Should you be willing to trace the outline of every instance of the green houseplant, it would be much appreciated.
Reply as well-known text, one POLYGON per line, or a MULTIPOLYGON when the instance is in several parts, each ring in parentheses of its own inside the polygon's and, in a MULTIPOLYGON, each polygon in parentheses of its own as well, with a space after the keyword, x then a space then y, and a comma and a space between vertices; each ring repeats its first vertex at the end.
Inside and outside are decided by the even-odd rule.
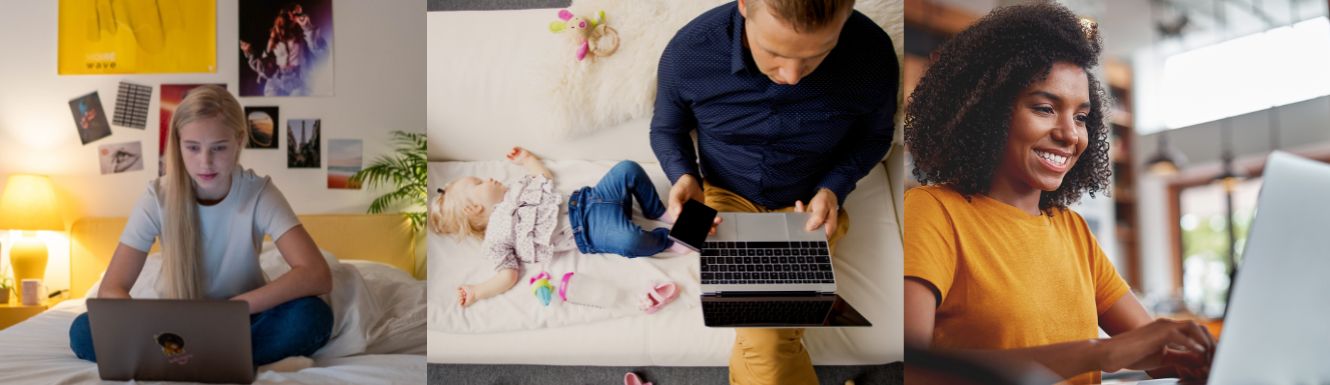
POLYGON ((15 289, 12 280, 9 275, 8 269, 4 268, 7 266, 0 265, 0 305, 7 304, 11 293, 14 293, 15 289))
POLYGON ((378 197, 372 201, 367 211, 372 214, 387 212, 391 208, 402 207, 401 213, 410 219, 416 233, 423 229, 426 217, 427 181, 426 134, 393 130, 392 134, 395 150, 393 154, 380 156, 367 167, 357 172, 350 178, 350 182, 356 184, 362 183, 370 188, 388 186, 394 189, 378 197))

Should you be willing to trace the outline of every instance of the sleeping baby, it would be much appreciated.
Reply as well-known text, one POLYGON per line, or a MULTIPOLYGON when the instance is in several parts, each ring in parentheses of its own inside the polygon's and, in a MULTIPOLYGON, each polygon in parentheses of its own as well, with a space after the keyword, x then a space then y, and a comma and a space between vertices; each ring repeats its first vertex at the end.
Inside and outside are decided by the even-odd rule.
MULTIPOLYGON (((611 253, 631 258, 654 255, 666 250, 683 253, 690 251, 669 239, 666 227, 647 231, 631 221, 632 203, 635 199, 648 219, 660 219, 667 212, 646 172, 636 162, 624 161, 617 164, 595 185, 574 191, 565 203, 555 188, 552 174, 538 157, 521 147, 515 147, 506 155, 510 161, 525 168, 528 174, 506 185, 498 181, 470 176, 449 181, 431 202, 429 210, 429 226, 435 233, 482 237, 482 255, 494 262, 496 274, 484 282, 460 285, 457 289, 458 304, 465 307, 510 290, 520 278, 522 265, 549 261, 556 252, 577 250, 583 253, 611 253)), ((550 280, 561 286, 552 291, 566 301, 596 306, 612 306, 617 300, 617 290, 590 277, 570 275, 550 280), (576 295, 568 294, 571 286, 577 288, 576 295)), ((678 288, 673 282, 654 285, 639 297, 639 308, 651 314, 677 296, 678 288)))

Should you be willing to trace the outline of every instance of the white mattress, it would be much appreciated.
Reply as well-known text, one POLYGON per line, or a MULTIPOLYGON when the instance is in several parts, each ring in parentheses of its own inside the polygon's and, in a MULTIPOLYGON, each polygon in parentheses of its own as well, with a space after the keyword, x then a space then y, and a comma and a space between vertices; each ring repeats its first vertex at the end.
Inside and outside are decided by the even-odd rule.
MULTIPOLYGON (((448 250, 450 242, 428 241, 430 255, 428 361, 438 363, 491 363, 580 365, 726 366, 733 341, 733 329, 704 327, 699 306, 673 304, 654 315, 629 316, 567 326, 492 333, 450 333, 448 325, 434 325, 440 319, 433 316, 445 304, 454 305, 450 296, 458 283, 448 281, 458 274, 450 274, 449 256, 465 250, 448 250)), ((874 327, 809 329, 804 341, 816 365, 879 364, 903 360, 901 308, 902 262, 901 237, 885 167, 878 167, 865 177, 843 205, 851 217, 851 228, 840 244, 834 261, 840 294, 873 323, 874 327)), ((508 175, 521 170, 502 162, 437 162, 430 165, 430 191, 445 182, 464 175, 491 176, 508 175)), ((603 161, 548 161, 563 190, 597 181, 614 163, 603 161)), ((685 295, 696 296, 698 280, 696 263, 684 263, 678 257, 644 261, 675 277, 684 277, 685 295)), ((669 185, 657 164, 642 164, 663 195, 669 185)), ((696 304, 696 297, 679 300, 696 304)))
MULTIPOLYGON (((349 261, 355 269, 334 268, 335 271, 358 272, 364 284, 334 283, 356 291, 345 300, 335 299, 334 309, 347 309, 338 324, 348 325, 343 336, 334 336, 324 350, 365 352, 385 354, 359 354, 347 356, 323 350, 316 354, 314 367, 291 373, 262 372, 257 376, 255 384, 424 384, 426 367, 423 346, 420 308, 424 301, 424 284, 389 266, 377 263, 349 261), (367 310, 382 316, 371 320, 359 312, 367 310)), ((96 364, 76 358, 69 347, 69 328, 74 318, 86 311, 85 298, 62 302, 51 309, 0 332, 0 383, 43 384, 68 384, 100 381, 96 364)), ((278 274, 272 263, 265 263, 265 273, 278 274)), ((266 261, 278 258, 265 253, 260 257, 266 261)))

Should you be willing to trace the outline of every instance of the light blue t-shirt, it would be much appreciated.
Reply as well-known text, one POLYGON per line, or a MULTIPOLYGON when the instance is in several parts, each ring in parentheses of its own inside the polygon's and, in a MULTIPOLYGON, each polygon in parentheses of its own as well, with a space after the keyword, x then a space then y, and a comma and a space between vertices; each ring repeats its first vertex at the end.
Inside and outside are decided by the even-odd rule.
MULTIPOLYGON (((232 174, 232 182, 228 195, 220 202, 210 206, 198 205, 202 254, 200 264, 204 297, 208 299, 226 299, 260 287, 266 283, 259 263, 258 256, 265 234, 277 241, 286 231, 300 224, 288 202, 267 176, 258 176, 251 170, 238 167, 232 174)), ((161 233, 165 197, 160 178, 148 183, 147 192, 142 196, 130 216, 119 242, 146 253, 161 233)))

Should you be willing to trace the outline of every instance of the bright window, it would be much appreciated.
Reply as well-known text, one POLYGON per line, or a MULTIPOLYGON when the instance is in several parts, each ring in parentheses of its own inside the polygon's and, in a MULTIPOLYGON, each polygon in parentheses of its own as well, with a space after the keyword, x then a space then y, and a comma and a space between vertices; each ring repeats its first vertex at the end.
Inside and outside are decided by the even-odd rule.
POLYGON ((1167 128, 1179 128, 1305 100, 1330 94, 1330 43, 1330 22, 1324 16, 1295 24, 1245 36, 1170 56, 1165 62, 1163 76, 1163 115, 1167 128))
MULTIPOLYGON (((1228 256, 1229 250, 1228 227, 1230 225, 1225 207, 1225 193, 1221 184, 1213 183, 1183 189, 1179 198, 1181 206, 1179 226, 1181 230, 1183 255, 1183 292, 1184 302, 1193 313, 1208 317, 1217 318, 1223 316, 1230 282, 1228 274, 1228 256)), ((1238 184, 1233 194, 1235 228, 1237 259, 1240 264, 1250 223, 1254 215, 1261 182, 1260 178, 1244 180, 1238 184)))

